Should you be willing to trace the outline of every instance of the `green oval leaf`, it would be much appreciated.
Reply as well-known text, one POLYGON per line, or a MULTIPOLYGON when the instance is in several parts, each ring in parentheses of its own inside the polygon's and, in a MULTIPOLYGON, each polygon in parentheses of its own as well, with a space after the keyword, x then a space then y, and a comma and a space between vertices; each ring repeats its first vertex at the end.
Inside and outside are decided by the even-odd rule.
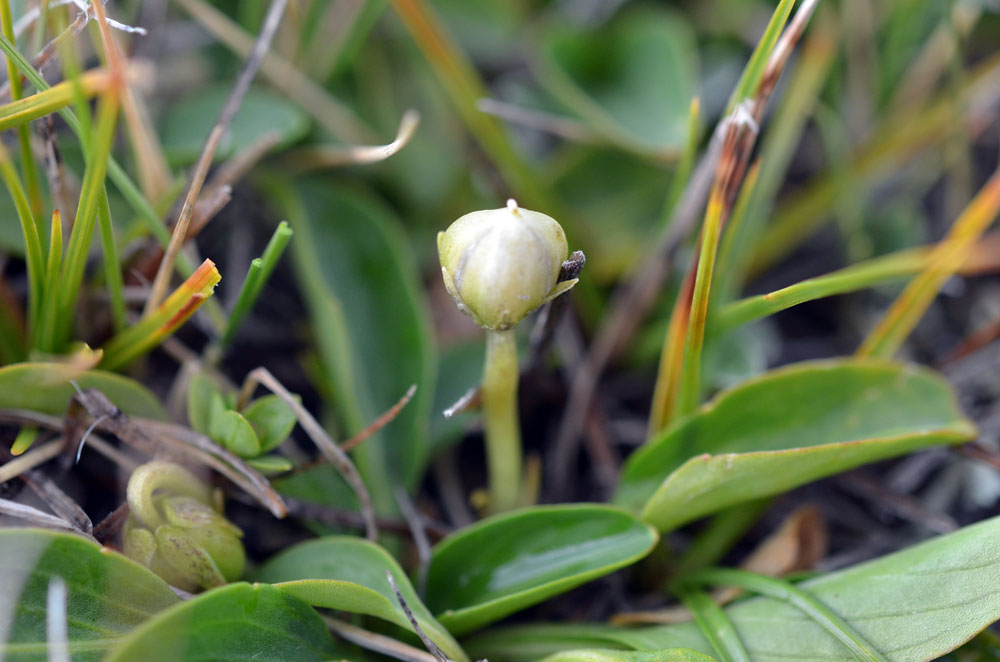
POLYGON ((124 557, 75 535, 32 529, 0 529, 0 585, 4 594, 0 604, 0 659, 45 659, 47 655, 46 607, 49 582, 57 576, 66 583, 68 650, 74 660, 98 660, 128 632, 158 612, 176 604, 178 599, 165 582, 153 573, 124 557))
POLYGON ((212 428, 212 421, 216 418, 222 416, 227 409, 223 395, 215 383, 207 376, 201 373, 197 373, 192 378, 188 387, 187 410, 188 421, 193 429, 208 436, 212 428))
POLYGON ((253 401, 245 408, 242 414, 251 425, 256 433, 260 443, 260 452, 268 452, 284 441, 291 433, 297 421, 293 412, 281 398, 275 395, 267 395, 253 401))
POLYGON ((145 662, 149 660, 173 660, 179 662, 234 660, 317 662, 344 657, 344 652, 337 649, 322 619, 312 608, 292 595, 269 586, 236 583, 207 592, 161 613, 134 631, 108 658, 108 662, 145 662))
POLYGON ((490 518, 451 535, 435 547, 428 573, 428 605, 437 615, 440 622, 455 634, 467 632, 644 558, 658 540, 652 529, 624 511, 604 505, 575 504, 535 507, 490 518))
POLYGON ((975 427, 962 416, 948 383, 929 370, 897 363, 853 359, 803 363, 771 372, 725 392, 657 436, 630 457, 625 467, 616 503, 642 511, 643 518, 663 532, 741 501, 777 494, 797 486, 866 463, 901 455, 926 446, 967 441, 976 435, 975 427))
POLYGON ((332 536, 299 544, 271 559, 256 572, 255 579, 275 584, 278 588, 315 606, 369 615, 386 620, 413 632, 413 628, 399 604, 385 574, 387 570, 391 572, 405 600, 425 633, 454 661, 465 662, 468 658, 454 639, 435 619, 416 593, 405 574, 392 557, 380 546, 359 538, 343 536, 332 536))
MULTIPOLYGON (((254 145, 268 134, 276 134, 280 148, 299 141, 309 129, 309 119, 299 108, 283 97, 274 95, 254 87, 248 91, 219 146, 214 160, 224 160, 236 152, 254 145)), ((222 86, 214 86, 188 97, 173 105, 167 113, 161 135, 165 154, 174 165, 189 165, 197 160, 229 94, 229 90, 222 86)))
POLYGON ((261 450, 255 431, 247 420, 238 412, 234 410, 227 410, 218 415, 212 417, 209 436, 218 443, 235 454, 245 458, 255 457, 260 454, 261 450))
POLYGON ((428 459, 428 422, 436 366, 427 307, 418 287, 420 277, 396 219, 389 210, 367 197, 329 185, 328 180, 313 178, 295 186, 274 184, 271 189, 297 235, 293 247, 298 274, 311 315, 326 379, 335 399, 333 403, 348 435, 356 434, 402 397, 411 385, 417 384, 416 394, 393 422, 352 452, 355 460, 371 492, 377 509, 386 513, 396 510, 392 489, 393 479, 415 487, 428 459))
POLYGON ((248 459, 247 463, 256 470, 268 476, 271 476, 289 471, 295 466, 289 459, 283 456, 275 454, 270 454, 248 459))
POLYGON ((697 58, 694 38, 688 23, 677 13, 646 9, 626 10, 608 25, 579 29, 560 23, 547 34, 542 43, 540 72, 546 88, 569 108, 609 138, 635 151, 646 153, 673 153, 680 149, 686 140, 689 106, 696 89, 697 58))
POLYGON ((70 381, 74 382, 82 389, 95 388, 101 391, 120 409, 128 415, 164 420, 167 416, 158 399, 142 385, 135 381, 117 374, 96 370, 81 373, 63 364, 53 363, 33 362, 14 364, 0 368, 0 409, 26 409, 54 415, 65 415, 70 400, 76 391, 70 381))

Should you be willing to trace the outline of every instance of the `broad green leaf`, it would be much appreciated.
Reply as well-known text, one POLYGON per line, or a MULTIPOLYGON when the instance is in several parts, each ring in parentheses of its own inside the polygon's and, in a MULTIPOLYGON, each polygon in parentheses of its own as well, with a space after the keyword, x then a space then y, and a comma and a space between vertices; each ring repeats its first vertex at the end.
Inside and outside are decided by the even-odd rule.
POLYGON ((121 555, 101 547, 79 536, 42 530, 13 528, 0 530, 0 660, 47 660, 46 611, 48 585, 57 576, 66 584, 68 649, 74 661, 98 660, 128 632, 158 612, 178 603, 178 599, 164 581, 151 572, 121 555))
MULTIPOLYGON (((798 585, 842 618, 892 662, 935 659, 957 648, 1000 617, 1000 546, 1000 518, 993 518, 876 560, 805 581, 798 585)), ((515 662, 534 660, 574 646, 651 651, 682 647, 711 654, 712 648, 694 623, 632 628, 592 624, 550 624, 498 628, 465 641, 471 655, 515 662)), ((852 660, 850 652, 820 625, 789 604, 772 598, 753 598, 725 608, 754 662, 814 662, 818 660, 852 660)))
POLYGON ((694 38, 689 25, 678 13, 643 8, 627 10, 610 23, 582 29, 569 27, 564 22, 554 26, 541 43, 541 76, 548 90, 568 107, 609 138, 637 151, 656 154, 673 153, 682 147, 686 138, 689 106, 696 89, 697 57, 694 38))
POLYGON ((216 417, 221 418, 227 407, 221 391, 209 377, 201 373, 197 373, 192 378, 188 386, 187 413, 189 423, 192 428, 202 434, 209 435, 212 427, 212 422, 216 417))
POLYGON ((322 619, 311 607, 295 597, 268 585, 255 585, 236 583, 207 592, 161 613, 138 628, 107 658, 108 662, 147 662, 151 660, 169 660, 180 662, 235 660, 316 662, 343 657, 344 653, 338 650, 322 619))
POLYGON ((65 364, 33 362, 9 365, 0 369, 0 409, 26 409, 54 415, 65 414, 71 398, 76 392, 71 380, 82 389, 95 388, 101 391, 120 409, 128 415, 163 420, 166 415, 158 399, 143 386, 134 380, 112 373, 96 370, 81 372, 65 364))
MULTIPOLYGON (((799 584, 850 624, 857 632, 892 661, 933 660, 962 644, 1000 617, 1000 548, 995 544, 1000 536, 1000 518, 993 518, 891 555, 799 584)), ((820 626, 789 604, 765 597, 739 603, 725 610, 738 631, 754 662, 797 662, 852 659, 844 646, 820 626)), ((653 648, 686 647, 707 652, 711 649, 693 624, 644 628, 644 645, 653 648)))
POLYGON ((714 658, 699 652, 687 649, 674 649, 650 651, 626 651, 604 650, 572 650, 559 652, 544 658, 543 662, 716 662, 714 658))
POLYGON ((251 425, 256 433, 260 443, 260 452, 268 452, 284 441, 291 433, 297 421, 293 412, 281 398, 275 395, 268 395, 257 399, 250 403, 241 414, 251 425))
POLYGON ((355 537, 332 536, 299 544, 273 558, 258 570, 255 577, 258 581, 268 582, 314 606, 364 614, 384 619, 408 630, 413 630, 386 577, 386 570, 391 572, 405 600, 424 631, 451 659, 462 662, 468 659, 450 634, 438 623, 413 589, 406 575, 391 556, 378 545, 355 537))
POLYGON ((354 451, 354 457, 380 512, 395 510, 391 485, 399 479, 410 488, 416 485, 428 458, 427 423, 433 395, 435 361, 427 309, 419 289, 420 278, 399 227, 399 222, 389 210, 365 196, 329 185, 328 180, 309 179, 296 188, 271 186, 297 235, 293 245, 299 277, 312 320, 323 363, 335 399, 333 403, 347 434, 356 434, 392 405, 414 384, 418 386, 415 396, 394 421, 354 451))
MULTIPOLYGON (((215 159, 222 160, 241 150, 252 146, 270 134, 277 135, 279 147, 291 145, 303 137, 309 129, 309 120, 303 112, 285 98, 255 88, 248 91, 220 144, 215 159)), ((188 165, 197 160, 229 94, 229 90, 223 86, 214 86, 190 96, 173 105, 165 115, 165 123, 161 135, 164 152, 174 165, 188 165)))
POLYGON ((209 436, 218 443, 235 454, 246 458, 255 457, 260 454, 261 450, 260 444, 254 430, 248 421, 238 412, 234 410, 226 410, 211 419, 209 436))
POLYGON ((658 435, 630 457, 624 469, 616 503, 642 512, 642 518, 663 532, 741 501, 777 494, 803 484, 866 463, 901 455, 926 446, 966 441, 975 437, 975 427, 963 417, 948 383, 927 369, 881 361, 851 359, 803 363, 773 371, 725 392, 658 435))
POLYGON ((461 530, 440 542, 434 549, 428 575, 428 605, 451 632, 459 634, 475 629, 639 560, 651 550, 658 538, 653 530, 626 512, 604 505, 574 504, 555 506, 539 506, 490 518, 461 530))

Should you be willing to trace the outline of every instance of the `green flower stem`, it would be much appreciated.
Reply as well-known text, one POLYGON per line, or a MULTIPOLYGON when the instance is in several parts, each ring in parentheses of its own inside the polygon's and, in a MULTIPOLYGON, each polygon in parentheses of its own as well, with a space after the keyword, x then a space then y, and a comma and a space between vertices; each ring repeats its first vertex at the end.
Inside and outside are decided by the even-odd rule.
POLYGON ((495 512, 507 511, 517 506, 519 501, 522 458, 520 431, 517 411, 518 363, 514 330, 487 330, 487 346, 482 393, 491 498, 491 509, 495 512))

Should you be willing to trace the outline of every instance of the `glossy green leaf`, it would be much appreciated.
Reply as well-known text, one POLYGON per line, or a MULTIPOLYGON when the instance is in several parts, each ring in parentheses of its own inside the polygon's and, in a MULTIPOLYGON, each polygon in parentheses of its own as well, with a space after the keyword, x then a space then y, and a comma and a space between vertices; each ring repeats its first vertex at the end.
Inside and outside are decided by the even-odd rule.
POLYGON ((312 608, 294 596, 270 586, 237 583, 209 591, 159 614, 137 629, 107 658, 108 662, 147 662, 151 660, 170 660, 178 662, 229 660, 245 660, 287 662, 323 661, 343 657, 344 653, 338 650, 322 619, 312 608))
POLYGON ((966 441, 975 437, 976 429, 962 414, 947 382, 927 369, 889 362, 851 359, 802 363, 770 372, 725 392, 658 435, 630 457, 624 469, 616 503, 642 512, 643 519, 664 531, 742 501, 776 494, 811 481, 873 461, 901 455, 926 446, 966 441))
MULTIPOLYGON (((798 586, 833 611, 893 662, 934 659, 957 648, 1000 617, 1000 546, 1000 518, 993 518, 876 560, 802 582, 798 586)), ((651 651, 682 647, 710 654, 711 646, 694 623, 633 628, 576 623, 520 626, 487 631, 464 642, 475 658, 503 659, 512 662, 526 662, 571 647, 626 649, 651 651)), ((827 630, 790 604, 772 598, 753 598, 729 606, 725 610, 754 662, 814 662, 818 660, 852 660, 850 652, 827 630)))
POLYGON ((238 412, 234 410, 225 410, 220 415, 216 415, 211 418, 209 436, 218 443, 235 454, 245 458, 254 457, 260 454, 261 448, 254 429, 246 419, 238 412))
POLYGON ((436 366, 426 305, 419 290, 420 277, 400 231, 399 222, 390 211, 365 196, 332 186, 327 180, 309 179, 294 190, 283 186, 272 187, 296 234, 295 261, 337 412, 348 435, 358 433, 394 403, 415 383, 418 387, 414 397, 394 421, 354 451, 354 457, 380 511, 395 510, 392 485, 395 478, 412 488, 417 483, 428 458, 427 426, 436 366))
POLYGON ((222 416, 227 408, 222 393, 213 381, 207 376, 201 373, 197 373, 192 378, 188 386, 187 413, 189 424, 195 430, 206 435, 210 434, 213 420, 222 416))
POLYGON ((392 557, 380 546, 359 538, 343 536, 332 536, 299 544, 273 558, 258 570, 255 576, 257 580, 273 583, 278 588, 315 606, 375 616, 412 631, 412 626, 399 604, 386 576, 386 570, 391 572, 404 598, 424 631, 453 660, 463 662, 468 659, 453 638, 435 619, 417 595, 405 574, 392 557))
POLYGON ((128 632, 158 612, 178 603, 178 599, 164 581, 151 572, 118 554, 76 535, 33 529, 0 529, 0 584, 3 594, 0 604, 0 660, 47 660, 46 611, 48 585, 54 577, 62 578, 67 588, 67 647, 74 661, 98 660, 128 632))
MULTIPOLYGON (((241 150, 252 146, 271 133, 277 136, 279 147, 291 145, 303 137, 309 128, 309 119, 300 109, 285 98, 257 89, 250 89, 221 142, 215 158, 222 160, 241 150)), ((165 153, 174 165, 188 165, 197 160, 229 94, 229 90, 223 86, 213 86, 174 104, 166 114, 161 137, 165 153)))
POLYGON ((80 372, 64 364, 35 362, 15 364, 0 368, 0 409, 26 409, 54 415, 65 414, 71 398, 76 392, 70 380, 76 383, 81 389, 94 388, 99 389, 120 409, 127 415, 165 420, 166 415, 158 399, 142 385, 131 379, 112 373, 96 370, 80 372))
POLYGON ((490 518, 461 530, 440 542, 434 549, 428 575, 428 604, 445 626, 454 633, 464 633, 500 619, 510 614, 628 565, 644 557, 656 543, 657 535, 652 529, 626 512, 604 505, 575 504, 555 506, 539 506, 490 518))
POLYGON ((281 398, 275 395, 268 395, 257 399, 250 403, 241 413, 254 429, 260 444, 260 452, 268 452, 284 441, 291 433, 297 421, 293 412, 281 398))
POLYGON ((627 10, 609 24, 600 24, 596 27, 572 28, 565 23, 554 25, 541 44, 541 78, 548 90, 593 127, 613 140, 639 152, 674 153, 682 147, 686 138, 689 106, 696 89, 697 59, 694 38, 689 25, 680 15, 667 11, 644 8, 627 10))
POLYGON ((622 651, 598 649, 594 650, 572 650, 559 652, 544 658, 543 662, 716 662, 714 658, 703 653, 687 649, 673 649, 650 651, 622 651))

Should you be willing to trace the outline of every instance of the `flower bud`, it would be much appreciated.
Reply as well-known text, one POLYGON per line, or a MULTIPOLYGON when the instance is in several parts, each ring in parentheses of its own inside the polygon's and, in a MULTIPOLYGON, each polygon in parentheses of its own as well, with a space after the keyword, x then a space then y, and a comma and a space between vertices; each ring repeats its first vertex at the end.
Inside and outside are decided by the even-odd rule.
POLYGON ((130 479, 127 492, 131 513, 126 523, 124 535, 124 550, 127 556, 148 568, 174 586, 187 590, 217 586, 239 578, 245 567, 245 553, 241 542, 242 532, 209 504, 210 494, 208 488, 183 467, 168 462, 154 461, 138 467, 130 479))
POLYGON ((562 263, 567 257, 568 249, 565 234, 559 223, 545 214, 520 208, 510 199, 506 208, 473 212, 465 215, 453 222, 446 231, 438 234, 438 249, 445 285, 461 311, 472 316, 484 329, 503 330, 514 327, 528 314, 573 286, 576 280, 556 284, 562 263))

